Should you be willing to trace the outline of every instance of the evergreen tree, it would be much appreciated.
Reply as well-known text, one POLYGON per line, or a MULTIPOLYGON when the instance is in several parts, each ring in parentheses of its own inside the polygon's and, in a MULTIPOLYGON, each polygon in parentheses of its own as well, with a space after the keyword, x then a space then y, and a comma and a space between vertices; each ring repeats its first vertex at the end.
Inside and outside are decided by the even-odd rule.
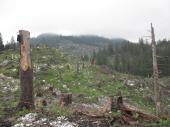
MULTIPOLYGON (((96 53, 95 54, 98 66, 99 65, 106 65, 111 68, 112 68, 117 71, 125 73, 130 73, 136 75, 147 76, 151 76, 153 72, 152 61, 152 52, 151 45, 150 45, 142 39, 139 39, 139 43, 132 43, 128 42, 124 43, 116 43, 113 47, 109 46, 106 48, 101 49, 96 53)), ((164 40, 160 40, 157 44, 157 53, 159 57, 158 58, 158 67, 161 73, 159 75, 160 77, 165 76, 169 76, 170 74, 170 41, 163 39, 164 40)))
POLYGON ((114 45, 110 44, 108 46, 108 52, 109 54, 113 54, 114 53, 113 46, 114 45))
POLYGON ((4 47, 5 50, 11 49, 12 47, 11 43, 7 41, 7 43, 4 47))
POLYGON ((0 32, 0 50, 1 52, 4 48, 4 46, 2 36, 0 32))
POLYGON ((16 44, 13 36, 12 35, 10 42, 11 47, 14 51, 16 48, 16 44))

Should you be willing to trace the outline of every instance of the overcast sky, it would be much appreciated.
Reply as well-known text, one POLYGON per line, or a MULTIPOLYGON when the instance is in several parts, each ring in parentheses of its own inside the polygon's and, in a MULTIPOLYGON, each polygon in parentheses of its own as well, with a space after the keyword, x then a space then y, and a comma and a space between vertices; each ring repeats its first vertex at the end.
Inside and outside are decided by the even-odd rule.
POLYGON ((52 33, 68 35, 75 35, 90 34, 108 37, 111 38, 120 37, 128 39, 132 41, 137 41, 139 37, 145 36, 149 34, 148 30, 150 29, 150 22, 153 22, 154 28, 155 26, 156 39, 166 38, 170 39, 170 0, 0 0, 0 31, 2 34, 4 41, 10 40, 11 35, 16 37, 18 30, 23 29, 30 31, 32 37, 42 33, 50 32, 52 33))

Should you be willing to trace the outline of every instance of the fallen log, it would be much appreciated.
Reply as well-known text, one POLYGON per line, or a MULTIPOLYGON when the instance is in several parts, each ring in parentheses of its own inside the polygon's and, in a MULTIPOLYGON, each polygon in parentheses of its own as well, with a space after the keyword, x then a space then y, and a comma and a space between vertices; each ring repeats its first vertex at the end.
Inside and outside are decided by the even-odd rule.
POLYGON ((141 118, 147 120, 159 120, 160 118, 152 114, 147 113, 139 109, 138 108, 131 105, 127 103, 125 103, 124 104, 123 99, 121 96, 121 100, 119 97, 120 100, 118 101, 122 102, 117 104, 118 105, 118 109, 123 112, 128 114, 132 116, 135 112, 136 113, 138 114, 138 118, 141 118))
POLYGON ((147 113, 138 108, 127 103, 123 102, 123 97, 121 96, 109 96, 107 101, 106 108, 107 110, 104 111, 108 112, 106 111, 111 111, 120 110, 120 111, 125 113, 126 114, 130 115, 129 117, 131 116, 132 118, 134 114, 138 114, 138 118, 141 118, 147 120, 159 120, 160 118, 152 114, 147 113))
POLYGON ((82 107, 84 106, 77 107, 76 111, 81 114, 91 118, 104 118, 109 116, 110 118, 117 119, 127 124, 132 125, 137 124, 138 119, 139 120, 148 121, 158 121, 160 118, 152 114, 147 113, 144 111, 125 102, 123 102, 123 97, 121 96, 113 96, 115 97, 110 96, 107 98, 106 105, 104 107, 102 106, 98 108, 93 109, 87 108, 82 107), (121 115, 119 116, 117 116, 111 113, 111 114, 107 112, 115 111, 115 112, 119 110, 121 113, 121 115), (135 116, 136 115, 138 116, 135 116))
POLYGON ((121 111, 132 115, 135 113, 136 113, 140 116, 137 117, 140 118, 147 120, 157 120, 155 121, 159 120, 159 117, 156 116, 151 114, 145 113, 141 111, 129 108, 128 108, 125 106, 124 106, 120 108, 121 111))

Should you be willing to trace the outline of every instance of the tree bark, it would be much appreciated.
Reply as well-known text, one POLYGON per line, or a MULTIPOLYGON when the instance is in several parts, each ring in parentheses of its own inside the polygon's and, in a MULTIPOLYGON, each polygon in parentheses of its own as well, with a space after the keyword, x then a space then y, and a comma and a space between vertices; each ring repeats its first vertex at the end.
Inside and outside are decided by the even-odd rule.
POLYGON ((20 101, 18 107, 21 108, 25 107, 25 108, 29 109, 34 107, 33 90, 33 74, 32 61, 32 57, 30 43, 30 33, 27 31, 21 30, 19 31, 18 40, 20 44, 20 80, 21 90, 21 94, 20 101))
POLYGON ((154 29, 152 25, 152 22, 151 24, 151 28, 152 42, 152 50, 153 64, 153 69, 154 83, 154 93, 155 99, 156 113, 158 115, 160 115, 161 108, 160 93, 160 87, 158 83, 158 69, 157 60, 156 45, 155 38, 154 29))

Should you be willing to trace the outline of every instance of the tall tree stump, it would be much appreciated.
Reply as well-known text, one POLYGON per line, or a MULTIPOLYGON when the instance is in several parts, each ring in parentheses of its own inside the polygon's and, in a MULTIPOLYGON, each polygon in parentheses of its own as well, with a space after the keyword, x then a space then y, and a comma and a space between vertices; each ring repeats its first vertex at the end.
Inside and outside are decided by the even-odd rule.
POLYGON ((63 93, 60 95, 60 99, 59 104, 61 107, 66 106, 72 103, 72 94, 70 93, 63 93))
POLYGON ((20 80, 21 90, 21 94, 20 101, 18 107, 21 108, 25 107, 25 108, 29 109, 34 107, 33 90, 33 73, 32 60, 32 56, 30 44, 30 32, 24 30, 20 30, 17 39, 18 43, 19 41, 20 47, 20 80))
POLYGON ((151 30, 152 44, 152 51, 153 65, 153 69, 154 83, 154 90, 155 102, 156 110, 156 114, 158 117, 161 113, 161 102, 160 91, 160 87, 158 81, 158 71, 157 56, 156 43, 155 38, 154 27, 152 26, 152 22, 151 24, 151 30))
POLYGON ((94 58, 92 58, 91 63, 91 65, 96 65, 96 59, 94 58))

